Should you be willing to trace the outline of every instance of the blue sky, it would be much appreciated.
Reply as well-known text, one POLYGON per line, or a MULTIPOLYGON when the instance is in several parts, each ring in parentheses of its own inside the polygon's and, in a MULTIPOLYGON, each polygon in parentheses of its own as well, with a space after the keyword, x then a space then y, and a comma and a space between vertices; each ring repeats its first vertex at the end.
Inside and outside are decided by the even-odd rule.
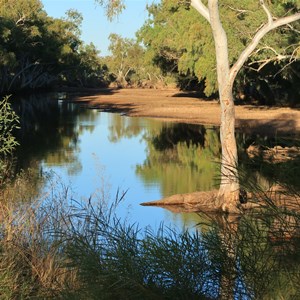
POLYGON ((126 10, 115 20, 111 22, 108 21, 105 15, 104 9, 96 5, 95 4, 94 0, 41 0, 48 15, 57 18, 63 17, 68 9, 72 8, 77 10, 83 15, 82 32, 82 39, 87 43, 93 42, 100 51, 100 55, 107 55, 108 51, 107 49, 109 44, 108 37, 110 33, 116 33, 124 37, 135 38, 135 32, 141 27, 148 16, 146 9, 147 2, 150 5, 154 0, 125 0, 126 10))

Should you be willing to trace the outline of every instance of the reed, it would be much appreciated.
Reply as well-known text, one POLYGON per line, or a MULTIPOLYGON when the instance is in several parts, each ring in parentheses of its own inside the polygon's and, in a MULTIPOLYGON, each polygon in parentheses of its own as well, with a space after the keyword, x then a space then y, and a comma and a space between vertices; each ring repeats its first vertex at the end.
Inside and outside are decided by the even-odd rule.
MULTIPOLYGON (((46 178, 48 189, 43 195, 28 195, 28 200, 3 202, 1 206, 0 251, 0 298, 7 299, 130 299, 253 299, 299 299, 300 258, 299 245, 300 214, 297 209, 280 209, 267 194, 249 181, 242 188, 251 189, 254 202, 256 196, 265 197, 264 205, 255 210, 234 217, 229 215, 214 215, 206 216, 205 231, 203 224, 184 230, 169 228, 163 225, 156 231, 149 228, 140 228, 138 224, 129 224, 117 216, 116 209, 126 195, 118 192, 115 199, 109 203, 103 199, 74 200, 71 189, 63 185, 60 180, 50 176, 46 178)), ((15 181, 21 188, 21 182, 15 181)))

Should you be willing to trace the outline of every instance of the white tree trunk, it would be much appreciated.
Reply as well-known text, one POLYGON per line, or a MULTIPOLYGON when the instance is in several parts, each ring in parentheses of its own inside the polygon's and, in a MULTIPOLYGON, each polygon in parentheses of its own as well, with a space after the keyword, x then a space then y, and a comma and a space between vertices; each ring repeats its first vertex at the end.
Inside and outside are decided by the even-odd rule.
POLYGON ((222 150, 221 175, 221 179, 218 199, 223 211, 235 211, 239 202, 239 185, 237 168, 238 164, 237 146, 235 136, 235 110, 232 92, 233 82, 230 78, 230 73, 228 49, 227 37, 220 20, 218 5, 218 0, 208 0, 208 7, 210 18, 210 22, 214 39, 216 56, 218 85, 221 110, 221 120, 220 135, 222 150))
POLYGON ((260 0, 260 4, 266 13, 268 22, 259 29, 249 44, 242 53, 234 65, 230 69, 229 60, 227 38, 226 34, 221 23, 219 15, 218 0, 208 0, 208 6, 204 5, 201 0, 191 0, 191 4, 210 24, 213 34, 215 46, 217 69, 218 85, 221 109, 221 121, 220 134, 222 150, 221 173, 221 182, 218 196, 217 203, 224 211, 233 212, 238 211, 239 201, 239 183, 237 167, 238 167, 238 161, 237 148, 235 136, 235 111, 232 91, 235 78, 240 69, 263 37, 270 31, 280 26, 285 25, 300 19, 300 13, 274 20, 270 12, 262 0, 260 0))
POLYGON ((236 141, 235 136, 235 111, 232 93, 232 87, 231 83, 227 81, 227 83, 220 96, 221 112, 221 120, 220 135, 222 150, 221 173, 221 179, 219 191, 218 196, 218 200, 221 207, 223 211, 235 212, 239 204, 239 187, 238 170, 237 172, 238 164, 238 158, 236 141))

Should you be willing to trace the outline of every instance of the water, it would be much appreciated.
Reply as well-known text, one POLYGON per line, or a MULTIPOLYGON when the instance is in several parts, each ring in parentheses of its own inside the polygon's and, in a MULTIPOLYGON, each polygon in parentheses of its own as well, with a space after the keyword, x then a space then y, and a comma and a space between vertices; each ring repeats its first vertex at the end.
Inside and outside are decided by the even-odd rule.
MULTIPOLYGON (((95 199, 114 199, 117 191, 127 191, 124 201, 120 204, 118 212, 120 217, 144 227, 149 225, 153 228, 158 228, 161 223, 178 227, 193 226, 200 221, 198 214, 177 214, 158 207, 144 207, 139 203, 160 199, 174 194, 210 190, 218 186, 219 169, 218 164, 221 152, 218 129, 210 127, 182 124, 172 124, 145 118, 130 118, 117 114, 102 112, 65 101, 66 95, 49 95, 20 100, 16 104, 16 109, 21 116, 21 131, 18 136, 21 144, 18 155, 19 161, 19 168, 33 168, 35 172, 42 173, 54 172, 64 184, 71 187, 74 199, 86 199, 91 196, 95 199)), ((262 172, 262 164, 254 167, 255 171, 248 167, 248 172, 258 177, 260 181, 266 181, 267 172, 262 172)), ((238 143, 242 149, 245 142, 249 144, 252 140, 242 135, 238 135, 238 143)), ((43 191, 43 186, 36 186, 39 192, 43 191)), ((242 161, 241 165, 247 165, 247 160, 242 161)))
MULTIPOLYGON (((52 95, 47 95, 42 98, 36 97, 19 101, 16 108, 21 116, 21 130, 19 138, 21 146, 19 150, 19 168, 33 168, 36 172, 45 174, 51 172, 66 185, 71 187, 74 199, 86 199, 91 196, 95 199, 114 199, 117 192, 126 191, 126 195, 118 210, 120 217, 144 227, 149 225, 153 228, 158 228, 162 222, 167 225, 181 227, 194 225, 198 219, 197 214, 175 214, 157 207, 143 207, 140 203, 159 199, 173 194, 196 191, 201 185, 198 168, 192 158, 186 155, 187 148, 181 134, 191 131, 203 131, 203 127, 170 124, 143 118, 132 118, 85 108, 73 103, 69 103, 52 95), (169 137, 174 141, 164 141, 165 137, 160 135, 163 130, 170 130, 174 137, 169 137), (172 147, 182 141, 180 157, 172 147), (157 150, 153 145, 155 139, 157 146, 165 149, 157 150)), ((194 140, 195 150, 203 144, 203 136, 200 141, 194 140)), ((212 184, 203 179, 203 188, 210 188, 212 184)), ((203 174, 215 172, 215 167, 203 174)), ((39 192, 43 191, 43 187, 37 186, 39 192)))

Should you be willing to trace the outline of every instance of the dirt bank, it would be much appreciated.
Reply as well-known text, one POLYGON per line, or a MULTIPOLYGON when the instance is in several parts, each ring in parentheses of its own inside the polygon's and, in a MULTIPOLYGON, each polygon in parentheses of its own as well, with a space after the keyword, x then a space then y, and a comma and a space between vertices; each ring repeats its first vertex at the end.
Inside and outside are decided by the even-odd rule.
MULTIPOLYGON (((85 104, 90 107, 97 108, 104 111, 118 112, 130 116, 139 116, 157 118, 163 119, 167 121, 201 124, 220 125, 220 107, 216 100, 208 100, 200 99, 196 94, 190 93, 186 93, 173 89, 158 90, 152 89, 104 89, 94 92, 89 91, 84 95, 75 96, 74 100, 85 104)), ((242 128, 246 132, 266 133, 271 134, 283 133, 300 134, 300 110, 287 108, 272 108, 261 106, 242 105, 244 106, 236 106, 236 123, 237 127, 242 128)))

